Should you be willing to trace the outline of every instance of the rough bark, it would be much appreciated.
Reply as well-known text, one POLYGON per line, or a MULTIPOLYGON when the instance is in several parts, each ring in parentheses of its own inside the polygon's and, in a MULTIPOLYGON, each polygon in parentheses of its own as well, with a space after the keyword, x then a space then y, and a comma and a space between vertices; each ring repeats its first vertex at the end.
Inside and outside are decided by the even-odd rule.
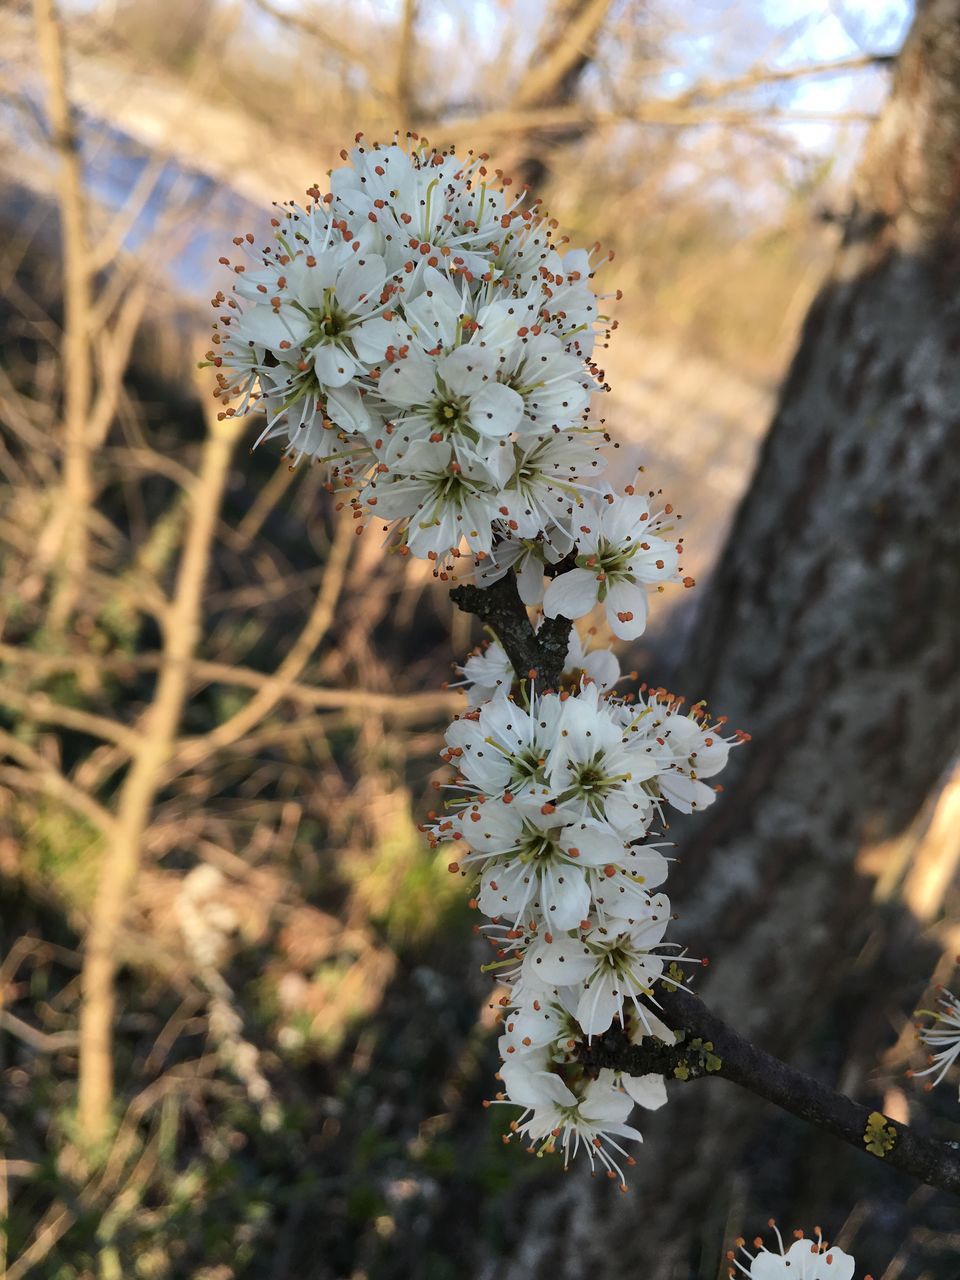
MULTIPOLYGON (((891 97, 866 147, 836 265, 811 309, 755 475, 706 599, 677 687, 692 699, 702 696, 754 736, 732 764, 722 801, 681 835, 683 864, 671 877, 671 897, 682 916, 673 935, 714 960, 702 992, 713 1008, 762 1045, 789 1057, 803 1054, 854 969, 847 949, 869 910, 869 892, 853 866, 858 849, 905 829, 956 752, 960 702, 960 292, 960 0, 930 0, 921 5, 899 63, 891 97)), ((755 1230, 759 1222, 724 1223, 738 1152, 762 1135, 771 1113, 717 1081, 688 1092, 647 1123, 631 1201, 589 1193, 579 1173, 524 1209, 524 1241, 501 1276, 676 1278, 716 1273, 725 1230, 755 1230)), ((893 926, 877 919, 881 946, 889 943, 893 926)), ((895 928, 910 927, 902 911, 895 928)))

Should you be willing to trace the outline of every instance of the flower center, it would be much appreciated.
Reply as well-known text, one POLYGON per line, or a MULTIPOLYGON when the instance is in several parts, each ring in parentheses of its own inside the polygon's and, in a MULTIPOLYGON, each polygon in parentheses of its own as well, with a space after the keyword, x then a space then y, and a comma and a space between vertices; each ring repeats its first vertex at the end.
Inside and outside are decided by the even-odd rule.
POLYGON ((578 567, 589 569, 604 578, 598 597, 601 602, 605 599, 609 586, 620 581, 632 579, 630 564, 639 544, 635 542, 625 546, 611 543, 604 539, 599 539, 596 552, 578 555, 576 561, 578 567))
POLYGON ((428 412, 429 419, 435 430, 445 437, 458 430, 463 422, 465 415, 466 404, 464 400, 444 390, 438 393, 431 403, 428 412))
POLYGON ((546 783, 544 771, 545 758, 538 747, 535 745, 510 757, 514 784, 521 784, 529 780, 540 783, 546 783))
POLYGON ((342 343, 348 331, 355 324, 355 318, 341 308, 335 297, 334 289, 325 289, 323 306, 303 309, 311 324, 310 332, 304 345, 308 348, 321 345, 342 343))
POLYGON ((559 829, 546 831, 530 827, 525 827, 517 842, 516 851, 517 858, 524 863, 533 863, 539 861, 546 861, 564 852, 559 846, 556 839, 559 829))

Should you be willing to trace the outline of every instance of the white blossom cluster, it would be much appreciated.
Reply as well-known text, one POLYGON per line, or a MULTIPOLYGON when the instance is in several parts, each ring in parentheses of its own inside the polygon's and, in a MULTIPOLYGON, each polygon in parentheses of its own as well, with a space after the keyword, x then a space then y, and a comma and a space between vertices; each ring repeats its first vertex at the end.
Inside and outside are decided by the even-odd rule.
MULTIPOLYGON (((787 1248, 775 1221, 771 1219, 767 1224, 775 1233, 778 1247, 776 1252, 768 1250, 760 1236, 752 1241, 756 1254, 747 1250, 745 1240, 741 1238, 736 1241, 736 1250, 727 1251, 727 1260, 734 1264, 728 1269, 728 1276, 733 1280, 739 1272, 753 1280, 852 1280, 856 1260, 843 1250, 824 1241, 819 1227, 815 1228, 814 1239, 806 1237, 801 1230, 794 1231, 792 1244, 787 1248), (747 1261, 741 1261, 738 1254, 747 1261)), ((868 1275, 864 1280, 872 1280, 868 1275)))
POLYGON ((618 1023, 635 1040, 647 1034, 674 1040, 656 1013, 655 983, 677 981, 667 973, 676 948, 663 940, 672 914, 663 886, 670 866, 664 842, 649 838, 673 810, 688 813, 711 805, 717 794, 708 780, 724 767, 731 747, 742 735, 725 736, 700 705, 686 712, 681 701, 660 690, 642 689, 637 697, 614 694, 619 672, 612 653, 594 665, 598 679, 585 674, 599 653, 586 653, 574 631, 566 661, 574 673, 562 692, 527 692, 520 701, 510 696, 514 673, 499 643, 470 658, 462 671, 476 682, 472 707, 447 729, 445 759, 459 771, 449 812, 427 827, 431 842, 450 856, 449 868, 475 880, 475 906, 492 921, 487 931, 499 957, 493 966, 509 984, 501 1040, 503 1099, 526 1109, 514 1129, 534 1151, 559 1149, 568 1160, 581 1147, 623 1184, 621 1139, 641 1137, 626 1121, 635 1103, 653 1109, 667 1101, 662 1077, 633 1077, 607 1070, 590 1080, 577 1065, 572 1050, 618 1023))
MULTIPOLYGON (((593 285, 600 252, 569 248, 551 219, 481 158, 436 151, 410 135, 407 145, 366 145, 359 137, 324 193, 312 187, 308 204, 277 207, 273 242, 259 249, 252 234, 234 241, 253 261, 234 263, 234 296, 216 295, 217 320, 210 355, 225 417, 259 408, 267 417, 261 439, 280 437, 293 464, 306 457, 327 467, 328 487, 348 493, 359 530, 377 518, 397 550, 429 560, 443 579, 459 561, 485 589, 511 574, 520 599, 543 619, 580 619, 602 605, 610 632, 631 641, 646 629, 649 594, 683 578, 676 515, 654 492, 615 491, 602 480, 608 435, 591 420, 591 395, 606 388, 593 349, 610 324, 593 285)), ((641 1137, 627 1122, 634 1104, 656 1109, 667 1099, 662 1077, 583 1072, 571 1049, 618 1024, 632 1037, 673 1035, 656 1016, 655 983, 677 980, 675 945, 664 940, 670 916, 667 845, 653 838, 672 810, 686 813, 709 806, 732 742, 702 708, 642 686, 638 696, 617 694, 619 663, 608 649, 585 649, 572 628, 562 689, 512 693, 517 676, 499 643, 471 657, 462 669, 471 707, 448 731, 446 759, 460 770, 447 816, 431 815, 430 840, 451 850, 451 867, 476 881, 476 899, 508 988, 501 1041, 503 1098, 525 1108, 513 1127, 536 1152, 560 1149, 568 1160, 581 1147, 623 1185, 623 1140, 641 1137)))
POLYGON ((599 252, 568 248, 536 204, 509 193, 510 180, 487 172, 485 157, 460 158, 413 140, 409 146, 365 144, 359 138, 344 167, 331 171, 329 193, 312 187, 307 205, 283 204, 273 219, 274 242, 258 248, 252 232, 234 239, 252 261, 234 263, 233 297, 219 292, 213 300, 218 316, 208 361, 217 368, 218 394, 227 417, 259 407, 267 416, 262 438, 281 437, 293 462, 305 457, 327 465, 332 481, 350 493, 358 526, 379 517, 401 551, 435 561, 441 575, 466 552, 487 583, 514 568, 528 604, 544 599, 544 569, 569 557, 576 564, 552 582, 545 605, 548 615, 582 616, 600 601, 616 634, 632 639, 644 629, 647 590, 679 579, 679 547, 669 506, 660 511, 631 489, 621 497, 600 486, 607 435, 589 420, 590 396, 605 387, 592 355, 599 332, 610 327, 592 283, 599 252))

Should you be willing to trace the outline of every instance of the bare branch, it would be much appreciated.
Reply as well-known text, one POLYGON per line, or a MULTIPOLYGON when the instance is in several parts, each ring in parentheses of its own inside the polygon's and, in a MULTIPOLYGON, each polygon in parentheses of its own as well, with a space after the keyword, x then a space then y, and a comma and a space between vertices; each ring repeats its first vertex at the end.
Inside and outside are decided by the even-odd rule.
POLYGON ((122 724, 109 718, 65 705, 57 704, 43 693, 26 693, 7 682, 0 682, 0 701, 5 701, 9 706, 38 721, 77 730, 122 746, 128 753, 133 754, 138 748, 140 740, 139 735, 122 724))
POLYGON ((250 701, 233 716, 206 734, 180 742, 171 763, 172 770, 179 772, 191 767, 217 749, 238 741, 263 719, 284 696, 288 687, 296 681, 331 625, 343 586, 354 539, 352 523, 343 520, 338 526, 326 565, 322 586, 305 627, 273 675, 268 678, 250 701))
MULTIPOLYGON (((279 698, 319 710, 347 710, 370 711, 407 720, 432 717, 454 711, 462 702, 461 695, 452 689, 395 694, 362 689, 339 689, 316 687, 293 682, 285 685, 279 698)), ((162 654, 122 655, 46 655, 0 643, 0 660, 30 667, 32 671, 50 674, 64 671, 109 672, 124 676, 157 669, 162 664, 162 654)), ((189 665, 190 678, 197 683, 216 683, 257 690, 274 686, 276 676, 245 667, 195 658, 189 665)))
POLYGON ((54 630, 63 628, 81 591, 87 566, 89 533, 88 524, 93 491, 87 427, 92 392, 91 329, 91 282, 87 243, 86 208, 79 139, 68 94, 60 18, 54 0, 33 0, 36 37, 46 86, 47 108, 60 168, 59 196, 62 240, 64 308, 63 360, 64 364, 64 442, 63 493, 41 542, 41 563, 48 568, 60 558, 57 586, 51 608, 49 623, 54 630))
POLYGON ((754 127, 758 124, 839 123, 872 123, 877 117, 877 112, 854 110, 812 112, 783 110, 772 108, 744 108, 688 107, 668 101, 646 103, 628 112, 589 111, 578 105, 545 108, 523 112, 505 111, 433 126, 447 132, 455 126, 460 133, 491 135, 508 134, 533 130, 584 131, 588 129, 598 130, 628 123, 645 124, 677 129, 714 126, 754 127))
POLYGON ((559 688, 569 640, 571 623, 566 618, 544 619, 539 632, 534 632, 526 607, 518 597, 515 574, 511 572, 487 588, 463 584, 451 591, 451 597, 461 610, 478 616, 495 631, 520 679, 535 679, 541 689, 559 688))
POLYGON ((24 1251, 5 1271, 5 1280, 22 1280, 29 1275, 33 1267, 44 1259, 50 1251, 76 1220, 76 1214, 60 1201, 55 1201, 48 1210, 35 1230, 33 1242, 24 1251))
POLYGON ((96 1143, 106 1135, 113 1087, 112 1034, 115 1000, 114 979, 117 963, 117 948, 126 909, 139 867, 143 837, 180 720, 188 689, 189 665, 200 635, 203 587, 232 452, 241 430, 240 419, 225 418, 219 422, 211 412, 201 466, 191 497, 191 517, 166 626, 163 658, 153 700, 142 721, 143 736, 121 790, 113 836, 103 861, 86 941, 80 1031, 79 1120, 87 1142, 96 1143))
POLYGON ((875 118, 875 113, 858 111, 806 112, 766 107, 726 107, 713 105, 723 100, 764 86, 821 76, 842 75, 872 67, 889 65, 895 60, 893 56, 879 54, 786 68, 755 67, 741 76, 722 82, 699 81, 681 94, 642 102, 631 108, 608 111, 591 110, 578 103, 534 104, 520 101, 506 111, 496 111, 473 117, 440 122, 433 127, 455 128, 464 133, 496 134, 541 129, 582 131, 589 128, 604 128, 626 123, 656 124, 673 127, 690 127, 714 124, 743 124, 756 121, 789 123, 845 120, 867 123, 875 118))
POLYGON ((548 19, 550 26, 558 30, 557 38, 549 44, 546 57, 533 59, 529 69, 513 101, 514 108, 518 110, 550 102, 558 89, 562 89, 569 76, 588 61, 598 32, 611 5, 611 0, 576 0, 561 7, 567 10, 565 22, 563 13, 552 12, 548 19))
POLYGON ((41 755, 6 731, 0 729, 0 752, 17 761, 21 768, 0 767, 0 784, 5 784, 18 791, 34 791, 47 794, 59 800, 88 820, 105 835, 111 834, 114 828, 114 817, 86 792, 75 785, 41 755))
POLYGON ((77 1032, 71 1031, 62 1031, 47 1033, 31 1026, 8 1011, 0 1008, 0 1029, 6 1031, 40 1053, 56 1053, 63 1049, 75 1048, 78 1042, 77 1032))
POLYGON ((352 44, 339 33, 312 17, 307 17, 300 11, 278 7, 269 0, 250 0, 254 7, 283 26, 318 40, 326 51, 333 53, 351 65, 364 68, 370 78, 369 88, 374 95, 380 98, 390 98, 391 92, 381 77, 374 59, 364 50, 352 44))

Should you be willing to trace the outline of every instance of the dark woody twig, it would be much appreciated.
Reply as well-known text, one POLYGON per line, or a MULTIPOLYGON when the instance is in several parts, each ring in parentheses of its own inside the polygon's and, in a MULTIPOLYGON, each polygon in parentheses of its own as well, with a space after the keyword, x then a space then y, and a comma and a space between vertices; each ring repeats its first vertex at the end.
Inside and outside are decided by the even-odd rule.
POLYGON ((516 578, 512 571, 485 589, 470 585, 461 585, 451 591, 451 597, 462 611, 476 615, 495 631, 520 679, 535 679, 540 690, 559 689, 572 624, 567 618, 545 619, 536 633, 517 591, 516 578))
POLYGON ((662 1019, 683 1038, 674 1047, 652 1037, 632 1045, 619 1026, 579 1047, 578 1058, 586 1067, 608 1067, 638 1075, 655 1072, 669 1079, 690 1080, 712 1075, 728 1080, 928 1185, 960 1196, 960 1144, 937 1141, 920 1135, 891 1118, 858 1103, 751 1043, 710 1012, 698 997, 687 989, 658 990, 662 1019))

